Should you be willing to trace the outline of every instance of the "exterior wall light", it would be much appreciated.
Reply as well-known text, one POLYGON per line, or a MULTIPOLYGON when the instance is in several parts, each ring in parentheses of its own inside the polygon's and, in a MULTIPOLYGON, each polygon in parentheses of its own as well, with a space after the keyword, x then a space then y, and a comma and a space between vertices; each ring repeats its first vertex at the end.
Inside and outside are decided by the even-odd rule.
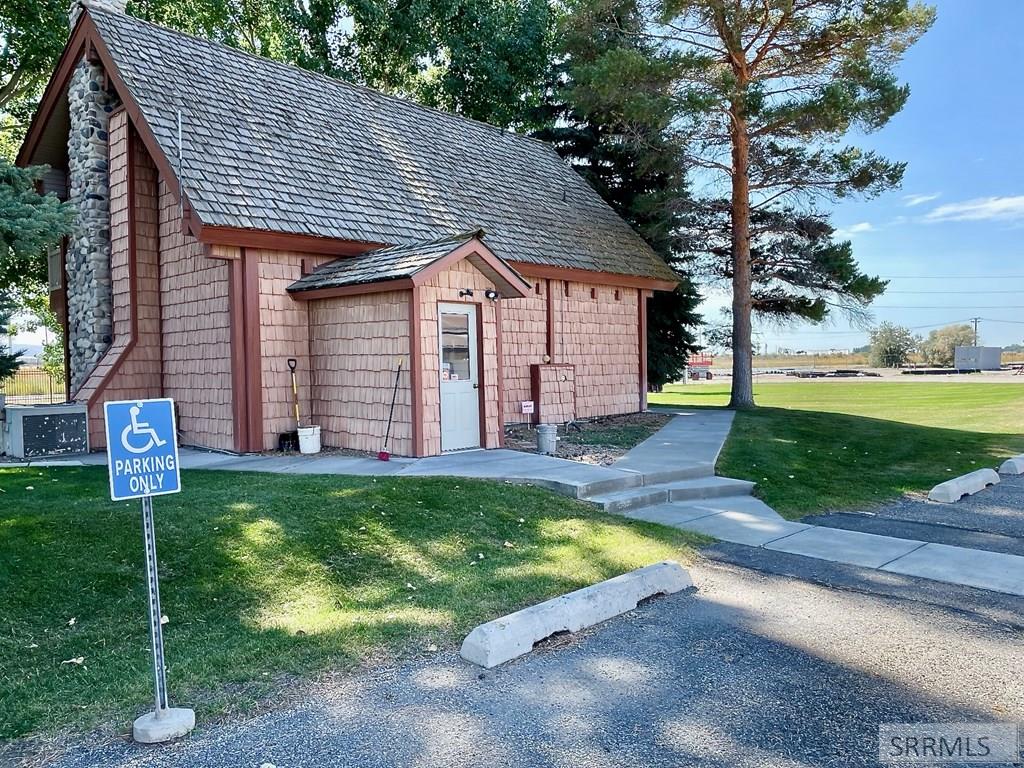
POLYGON ((497 291, 493 289, 486 289, 485 292, 485 297, 491 301, 495 301, 500 297, 497 291))
POLYGON ((474 295, 473 291, 471 288, 459 290, 458 297, 467 297, 465 296, 471 297, 474 295))

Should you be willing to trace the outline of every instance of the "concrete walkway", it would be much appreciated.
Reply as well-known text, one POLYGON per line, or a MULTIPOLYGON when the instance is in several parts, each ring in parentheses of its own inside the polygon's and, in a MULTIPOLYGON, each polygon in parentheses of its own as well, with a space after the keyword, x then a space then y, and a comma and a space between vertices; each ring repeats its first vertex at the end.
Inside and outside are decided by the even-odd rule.
MULTIPOLYGON (((602 495, 669 482, 705 478, 713 485, 720 482, 714 475, 714 464, 731 426, 733 413, 725 411, 705 412, 677 411, 677 417, 655 435, 635 448, 612 466, 599 466, 548 456, 503 449, 462 451, 422 459, 396 458, 383 462, 373 458, 336 455, 234 455, 182 448, 179 455, 182 469, 246 471, 286 474, 328 474, 374 476, 445 476, 489 479, 540 486, 570 497, 592 499, 602 495)), ((106 453, 94 453, 88 455, 28 462, 30 466, 106 465, 106 453)))

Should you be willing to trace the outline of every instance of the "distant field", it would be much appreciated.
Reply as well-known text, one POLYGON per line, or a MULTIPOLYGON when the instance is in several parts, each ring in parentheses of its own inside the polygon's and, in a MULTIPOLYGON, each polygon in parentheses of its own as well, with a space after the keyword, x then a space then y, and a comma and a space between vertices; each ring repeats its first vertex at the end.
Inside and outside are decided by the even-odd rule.
MULTIPOLYGON (((756 369, 767 368, 802 368, 811 367, 827 369, 844 368, 862 368, 868 366, 868 359, 866 355, 759 355, 754 358, 753 364, 756 369)), ((724 355, 714 359, 714 368, 719 369, 730 369, 732 365, 732 357, 724 355)))
MULTIPOLYGON (((756 355, 753 364, 755 369, 774 368, 815 368, 826 369, 863 368, 869 366, 868 356, 861 354, 851 354, 847 355, 756 355)), ((725 355, 714 358, 714 369, 729 370, 732 364, 732 356, 725 355)), ((1003 364, 1024 363, 1024 353, 1004 353, 1002 359, 1003 364)), ((923 359, 912 359, 911 362, 923 365, 923 359)))
MULTIPOLYGON (((760 496, 790 518, 823 510, 865 508, 908 492, 922 492, 949 477, 985 466, 994 466, 1009 455, 1024 452, 1024 383, 894 382, 870 380, 816 382, 756 382, 754 394, 760 408, 737 413, 735 425, 717 466, 721 474, 757 481, 760 496)), ((649 397, 651 404, 722 407, 728 403, 729 383, 674 386, 649 397)))

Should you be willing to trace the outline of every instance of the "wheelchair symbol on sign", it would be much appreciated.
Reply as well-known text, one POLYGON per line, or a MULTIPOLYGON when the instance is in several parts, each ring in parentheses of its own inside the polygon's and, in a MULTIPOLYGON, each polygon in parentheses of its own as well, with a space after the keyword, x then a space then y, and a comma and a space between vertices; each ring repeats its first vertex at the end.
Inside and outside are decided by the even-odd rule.
POLYGON ((142 409, 137 405, 130 407, 131 423, 125 427, 121 434, 121 443, 127 451, 137 454, 145 453, 155 447, 161 447, 166 444, 166 440, 161 439, 153 428, 146 422, 137 420, 142 409), (129 437, 138 437, 141 436, 148 438, 144 444, 134 445, 129 441, 129 437))

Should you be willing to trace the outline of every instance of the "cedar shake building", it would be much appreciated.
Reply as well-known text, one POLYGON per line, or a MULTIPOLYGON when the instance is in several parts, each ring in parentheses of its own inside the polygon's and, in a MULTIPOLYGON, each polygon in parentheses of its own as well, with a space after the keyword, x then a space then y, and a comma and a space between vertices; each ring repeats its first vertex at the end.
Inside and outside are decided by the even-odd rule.
POLYGON ((175 399, 182 444, 240 452, 274 449, 280 434, 295 428, 289 359, 295 360, 302 422, 321 426, 325 446, 377 451, 383 438, 399 363, 392 451, 409 457, 502 444, 504 424, 531 421, 549 423, 642 410, 646 404, 646 299, 656 290, 672 290, 678 277, 547 144, 127 17, 113 0, 92 0, 72 10, 70 39, 28 132, 18 163, 51 166, 44 186, 76 204, 75 232, 50 256, 52 304, 66 323, 69 399, 89 406, 91 447, 101 447, 103 401, 165 396, 175 399))

